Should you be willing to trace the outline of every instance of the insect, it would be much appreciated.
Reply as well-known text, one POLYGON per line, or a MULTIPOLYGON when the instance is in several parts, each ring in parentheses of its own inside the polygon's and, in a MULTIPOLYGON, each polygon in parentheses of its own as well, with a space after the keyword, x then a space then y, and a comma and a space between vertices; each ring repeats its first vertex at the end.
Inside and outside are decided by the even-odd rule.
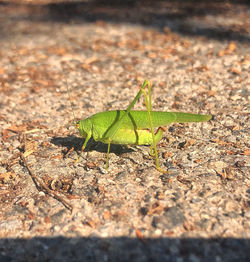
POLYGON ((157 151, 156 144, 161 140, 163 133, 166 129, 163 127, 171 123, 200 122, 208 121, 213 117, 210 115, 193 114, 180 112, 166 112, 152 111, 151 96, 151 83, 147 80, 145 80, 137 94, 126 110, 117 110, 101 112, 93 115, 83 120, 76 121, 76 125, 82 137, 86 139, 82 147, 81 152, 76 162, 78 161, 90 138, 93 137, 95 141, 99 141, 108 144, 106 163, 106 169, 108 169, 109 162, 110 144, 133 145, 151 145, 151 153, 155 158, 156 169, 163 173, 167 173, 159 165, 158 153, 157 151), (132 110, 133 106, 143 93, 144 96, 147 110, 132 110), (154 128, 158 128, 155 133, 154 128))

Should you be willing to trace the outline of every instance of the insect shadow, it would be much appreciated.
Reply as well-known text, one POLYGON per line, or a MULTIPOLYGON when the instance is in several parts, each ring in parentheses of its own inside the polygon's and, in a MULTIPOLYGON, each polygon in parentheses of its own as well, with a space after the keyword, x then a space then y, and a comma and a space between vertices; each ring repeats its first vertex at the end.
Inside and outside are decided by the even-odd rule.
MULTIPOLYGON (((66 146, 67 150, 63 149, 63 154, 66 155, 73 147, 76 152, 80 153, 82 146, 84 142, 84 138, 82 138, 70 135, 71 136, 63 137, 59 137, 55 136, 49 141, 53 144, 57 146, 61 146, 65 148, 66 146)), ((107 144, 101 143, 102 142, 97 142, 93 139, 91 138, 84 152, 88 152, 94 150, 95 150, 101 153, 107 153, 107 144)), ((121 145, 111 144, 110 151, 111 152, 117 155, 120 155, 125 153, 134 152, 134 149, 129 147, 129 148, 123 145, 121 145)))

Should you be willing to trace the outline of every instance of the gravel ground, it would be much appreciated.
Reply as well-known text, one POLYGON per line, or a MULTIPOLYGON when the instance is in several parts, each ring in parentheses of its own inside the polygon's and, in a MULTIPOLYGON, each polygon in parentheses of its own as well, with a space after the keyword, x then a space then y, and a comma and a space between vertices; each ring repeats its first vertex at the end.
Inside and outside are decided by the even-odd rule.
MULTIPOLYGON (((193 261, 246 261, 249 256, 250 217, 249 156, 249 125, 250 9, 246 1, 207 2, 175 1, 136 1, 129 4, 103 4, 101 0, 81 3, 30 5, 0 4, 0 134, 0 261, 193 261), (167 131, 158 145, 160 164, 169 174, 162 174, 155 169, 154 161, 147 146, 125 147, 118 145, 111 146, 109 170, 105 170, 106 145, 91 141, 79 162, 74 164, 83 141, 73 123, 74 119, 67 91, 68 82, 74 115, 79 120, 98 112, 116 109, 125 109, 136 94, 145 78, 152 82, 152 101, 154 110, 165 111, 180 111, 215 115, 214 119, 206 123, 175 124, 167 127, 167 131)), ((134 108, 146 109, 142 98, 134 108)))

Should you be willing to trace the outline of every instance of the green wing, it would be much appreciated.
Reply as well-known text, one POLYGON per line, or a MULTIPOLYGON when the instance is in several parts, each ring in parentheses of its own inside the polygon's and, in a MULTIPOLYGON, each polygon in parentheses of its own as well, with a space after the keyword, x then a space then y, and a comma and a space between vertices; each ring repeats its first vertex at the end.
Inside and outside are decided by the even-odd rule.
MULTIPOLYGON (((151 111, 152 120, 153 124, 153 127, 158 127, 167 125, 171 123, 197 122, 209 121, 212 117, 211 115, 206 115, 194 114, 179 112, 165 112, 151 111)), ((122 125, 121 125, 123 129, 145 129, 150 127, 148 119, 148 115, 147 111, 140 111, 132 110, 123 120, 122 125)), ((122 116, 126 112, 123 110, 115 110, 113 111, 109 111, 98 113, 92 116, 93 124, 101 128, 104 132, 116 123, 122 116)))

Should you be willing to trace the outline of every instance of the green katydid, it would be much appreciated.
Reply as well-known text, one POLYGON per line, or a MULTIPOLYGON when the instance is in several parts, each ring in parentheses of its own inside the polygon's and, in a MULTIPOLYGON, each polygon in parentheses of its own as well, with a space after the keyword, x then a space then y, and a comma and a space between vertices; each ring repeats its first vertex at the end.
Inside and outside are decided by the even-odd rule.
MULTIPOLYGON (((108 169, 110 148, 110 144, 133 145, 151 145, 151 152, 154 152, 155 162, 156 168, 161 172, 166 173, 160 168, 156 144, 160 141, 165 130, 164 126, 173 123, 196 122, 201 122, 208 121, 213 117, 210 115, 205 115, 176 112, 166 112, 152 111, 151 98, 151 84, 149 81, 145 80, 137 94, 126 110, 117 110, 101 112, 93 115, 83 120, 76 121, 76 125, 81 135, 85 140, 81 150, 82 154, 90 138, 93 137, 95 141, 99 141, 108 144, 106 164, 106 169, 108 169), (131 110, 136 102, 143 93, 144 96, 147 110, 144 111, 140 110, 131 110), (158 128, 157 130, 154 134, 154 128, 158 128), (148 92, 145 91, 146 87, 148 87, 148 92)), ((81 154, 80 154, 76 162, 80 159, 81 154)))

